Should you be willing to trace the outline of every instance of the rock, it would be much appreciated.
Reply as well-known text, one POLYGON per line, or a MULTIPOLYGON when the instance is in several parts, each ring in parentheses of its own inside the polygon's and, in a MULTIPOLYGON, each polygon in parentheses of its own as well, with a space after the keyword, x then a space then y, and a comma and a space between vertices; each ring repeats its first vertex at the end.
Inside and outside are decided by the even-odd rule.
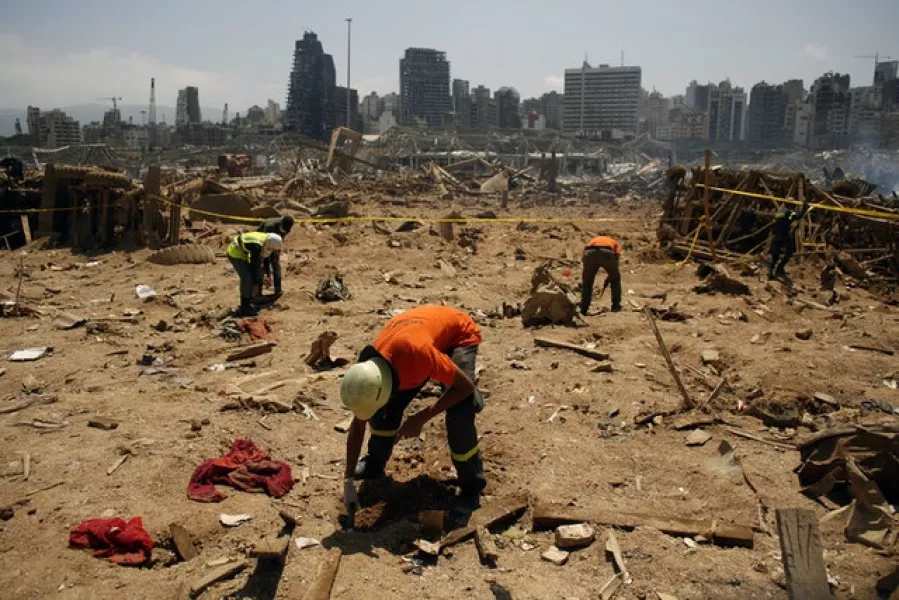
POLYGON ((512 361, 510 364, 511 368, 518 370, 528 371, 532 369, 525 363, 520 361, 512 361))
POLYGON ((701 359, 703 364, 711 366, 720 371, 725 367, 718 351, 710 349, 702 350, 701 359))
POLYGON ((795 332, 795 337, 801 340, 806 341, 812 337, 813 333, 811 329, 803 329, 795 332))
POLYGON ((12 506, 7 506, 0 508, 0 520, 7 521, 13 518, 14 514, 14 510, 12 506))
POLYGON ((546 324, 560 324, 571 325, 575 319, 577 307, 574 299, 557 286, 553 284, 541 285, 524 303, 521 314, 523 326, 530 327, 546 324))
POLYGON ((841 270, 845 273, 856 279, 863 280, 867 278, 867 273, 858 261, 850 254, 842 251, 837 257, 837 262, 841 270))
POLYGON ((838 408, 840 407, 840 403, 831 395, 820 392, 816 392, 814 395, 814 399, 818 401, 832 406, 838 408))
POLYGON ((88 423, 88 427, 91 427, 109 431, 115 429, 119 426, 119 422, 107 417, 99 416, 90 419, 88 423))
POLYGON ((200 421, 195 419, 191 421, 191 430, 194 431, 198 431, 202 430, 202 425, 200 421))
POLYGON ((428 555, 436 557, 440 555, 440 542, 432 542, 425 540, 419 539, 414 542, 415 547, 421 552, 428 555))
POLYGON ((250 554, 251 557, 257 558, 282 559, 287 553, 289 547, 290 537, 286 536, 279 537, 275 535, 270 535, 256 542, 254 547, 250 554))
POLYGON ((552 546, 541 554, 541 558, 558 566, 564 565, 568 560, 570 553, 562 550, 554 546, 552 546))
POLYGON ((40 393, 42 387, 42 383, 38 381, 35 377, 29 374, 24 377, 22 381, 22 385, 23 391, 27 394, 33 394, 40 393))
POLYGON ((686 437, 686 446, 702 446, 710 440, 711 440, 713 436, 704 430, 698 429, 693 431, 686 437))
POLYGON ((595 538, 595 531, 590 525, 583 524, 563 525, 556 528, 555 535, 555 544, 557 548, 578 548, 586 546, 592 543, 595 538))
POLYGON ((613 368, 611 362, 606 362, 598 364, 590 371, 597 373, 609 373, 613 372, 613 368))
POLYGON ((175 554, 163 548, 157 547, 153 547, 151 555, 151 564, 166 567, 173 565, 177 562, 177 558, 175 554))
POLYGON ((169 527, 169 531, 176 550, 183 560, 188 561, 196 557, 198 553, 190 534, 184 527, 173 522, 169 527))

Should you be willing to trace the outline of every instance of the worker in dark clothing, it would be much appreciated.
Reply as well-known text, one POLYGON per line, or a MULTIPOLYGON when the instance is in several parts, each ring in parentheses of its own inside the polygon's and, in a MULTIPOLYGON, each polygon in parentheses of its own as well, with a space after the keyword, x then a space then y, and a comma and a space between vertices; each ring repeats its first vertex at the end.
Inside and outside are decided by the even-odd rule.
POLYGON ((587 315, 592 299, 593 287, 596 275, 600 268, 605 269, 607 275, 605 286, 611 284, 612 290, 612 312, 620 312, 622 294, 619 261, 621 247, 617 240, 607 236, 598 236, 589 242, 585 249, 583 257, 582 290, 582 296, 580 308, 581 314, 587 315))
POLYGON ((789 208, 777 213, 772 226, 771 259, 768 276, 770 280, 779 277, 788 277, 785 268, 795 251, 795 227, 807 213, 810 208, 806 199, 798 213, 789 208))
MULTIPOLYGON (((264 233, 271 233, 279 235, 283 240, 291 230, 294 223, 294 218, 289 215, 281 217, 277 217, 266 219, 261 223, 257 231, 264 233)), ((263 260, 264 275, 266 279, 273 276, 274 290, 276 296, 282 295, 282 282, 280 262, 280 252, 274 252, 263 260)))
POLYGON ((343 407, 353 412, 354 418, 348 433, 344 490, 344 501, 351 516, 359 503, 354 481, 378 479, 385 476, 385 468, 397 439, 418 437, 427 422, 439 416, 444 416, 450 454, 457 474, 460 491, 454 512, 468 514, 478 507, 480 495, 486 484, 475 421, 484 404, 483 398, 475 384, 477 351, 482 339, 479 327, 467 314, 447 306, 419 306, 391 319, 370 346, 362 350, 358 362, 347 371, 341 383, 340 396, 343 407), (404 418, 405 411, 430 379, 442 384, 444 392, 437 401, 404 418), (367 456, 358 460, 367 427, 370 433, 367 456))
POLYGON ((240 280, 240 303, 239 316, 243 317, 256 316, 258 312, 252 303, 252 298, 260 296, 263 282, 262 273, 262 263, 264 259, 274 253, 279 252, 282 246, 282 239, 278 234, 258 232, 239 233, 227 248, 226 252, 232 265, 238 273, 240 280))

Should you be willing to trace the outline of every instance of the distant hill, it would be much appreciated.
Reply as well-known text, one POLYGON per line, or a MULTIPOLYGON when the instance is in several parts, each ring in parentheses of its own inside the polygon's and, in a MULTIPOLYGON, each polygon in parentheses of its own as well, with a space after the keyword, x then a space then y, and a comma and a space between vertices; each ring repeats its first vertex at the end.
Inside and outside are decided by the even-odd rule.
MULTIPOLYGON (((51 110, 58 107, 76 120, 83 126, 94 121, 102 122, 104 112, 110 108, 102 104, 81 104, 61 107, 47 106, 41 106, 41 110, 51 110)), ((0 109, 0 136, 10 136, 14 134, 15 119, 19 117, 24 134, 27 133, 27 107, 18 109, 0 109)), ((140 111, 148 109, 147 105, 139 105, 127 104, 119 106, 123 121, 127 122, 130 116, 135 124, 142 124, 142 118, 140 111)), ((174 125, 175 119, 175 108, 168 106, 157 105, 157 121, 162 122, 164 115, 166 124, 174 125)), ((201 107, 201 114, 204 119, 216 122, 221 121, 222 109, 213 107, 201 107)), ((233 118, 233 113, 228 118, 233 118)))

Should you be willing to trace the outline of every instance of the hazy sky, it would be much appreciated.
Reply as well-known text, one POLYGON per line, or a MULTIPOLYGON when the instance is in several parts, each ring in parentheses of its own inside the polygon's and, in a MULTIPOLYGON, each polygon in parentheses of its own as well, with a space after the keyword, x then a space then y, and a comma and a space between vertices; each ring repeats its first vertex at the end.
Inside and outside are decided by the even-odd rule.
POLYGON ((122 96, 126 105, 148 102, 150 76, 156 76, 158 104, 174 106, 177 89, 189 85, 199 86, 201 106, 217 107, 228 101, 232 114, 271 98, 284 104, 294 42, 306 30, 315 31, 335 60, 339 82, 346 80, 346 17, 353 17, 352 85, 363 95, 373 90, 384 94, 398 88, 398 61, 407 46, 430 47, 446 51, 451 64, 451 75, 496 89, 508 84, 526 97, 561 88, 564 69, 579 67, 586 53, 591 63, 619 64, 624 49, 625 64, 643 67, 643 87, 670 95, 682 93, 690 79, 719 81, 727 77, 747 89, 762 79, 772 83, 802 77, 807 85, 827 70, 851 73, 853 85, 870 85, 874 60, 853 58, 878 52, 899 58, 899 0, 633 0, 551 1, 511 0, 438 2, 397 0, 366 1, 168 0, 131 1, 45 0, 7 4, 0 27, 0 108, 19 108, 32 103, 43 108, 93 102, 104 96, 122 96))

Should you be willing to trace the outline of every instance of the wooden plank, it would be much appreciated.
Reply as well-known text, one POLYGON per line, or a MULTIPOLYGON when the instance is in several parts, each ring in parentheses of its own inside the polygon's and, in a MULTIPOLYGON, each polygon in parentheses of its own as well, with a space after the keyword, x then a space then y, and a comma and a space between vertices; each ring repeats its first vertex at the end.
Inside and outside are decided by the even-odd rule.
POLYGON ((488 565, 494 565, 499 557, 498 550, 496 544, 487 528, 483 526, 478 526, 475 531, 475 543, 481 562, 488 565))
POLYGON ((245 569, 249 566, 249 562, 245 560, 241 560, 226 564, 211 571, 206 575, 193 581, 189 587, 189 593, 191 598, 197 597, 214 584, 225 579, 231 578, 245 569))
POLYGON ((250 358, 263 354, 271 352, 273 348, 277 345, 275 342, 267 341, 236 349, 227 355, 226 360, 228 362, 233 362, 250 358))
POLYGON ((609 354, 600 352, 582 347, 577 345, 541 337, 535 337, 534 340, 535 345, 542 347, 562 349, 568 350, 595 360, 608 360, 609 354))
POLYGON ((189 561, 198 555, 196 548, 188 531, 180 525, 173 523, 168 526, 175 548, 182 560, 189 561))
POLYGON ((695 403, 687 391, 674 364, 673 360, 655 321, 655 317, 649 307, 644 307, 644 311, 649 321, 654 333, 661 351, 671 373, 682 396, 684 403, 684 408, 689 409, 695 407, 695 403))
POLYGON ((528 503, 526 498, 512 497, 498 500, 475 511, 469 520, 469 525, 451 532, 440 541, 441 550, 465 541, 473 536, 477 527, 481 526, 489 528, 516 519, 528 509, 528 503))
POLYGON ((777 509, 776 514, 783 564, 786 576, 788 596, 791 600, 826 599, 832 598, 828 583, 817 518, 813 511, 805 509, 777 509))
POLYGON ((339 548, 334 548, 329 551, 321 565, 315 579, 303 596, 303 600, 330 600, 331 591, 339 566, 342 554, 339 548))
POLYGON ((596 511, 589 511, 558 504, 539 502, 534 506, 533 519, 535 528, 547 529, 566 524, 589 522, 597 524, 632 529, 639 527, 649 527, 677 537, 694 537, 701 535, 722 546, 742 546, 752 548, 754 539, 752 527, 722 523, 715 519, 696 519, 604 510, 596 511))
POLYGON ((607 538, 605 547, 606 553, 612 556, 615 567, 616 574, 620 574, 624 583, 630 583, 631 579, 623 558, 617 538, 614 533, 610 528, 607 538))

